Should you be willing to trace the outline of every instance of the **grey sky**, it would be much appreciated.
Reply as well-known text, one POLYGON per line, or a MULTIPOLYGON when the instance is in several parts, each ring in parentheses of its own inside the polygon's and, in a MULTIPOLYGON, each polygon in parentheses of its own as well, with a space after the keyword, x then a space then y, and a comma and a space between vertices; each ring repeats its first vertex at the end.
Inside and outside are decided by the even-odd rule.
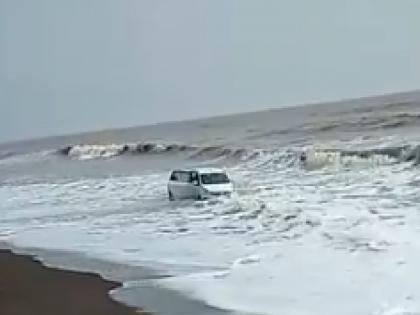
POLYGON ((176 0, 0 0, 0 141, 113 127, 143 124, 160 121, 253 110, 292 104, 420 88, 420 0, 410 0, 176 0))

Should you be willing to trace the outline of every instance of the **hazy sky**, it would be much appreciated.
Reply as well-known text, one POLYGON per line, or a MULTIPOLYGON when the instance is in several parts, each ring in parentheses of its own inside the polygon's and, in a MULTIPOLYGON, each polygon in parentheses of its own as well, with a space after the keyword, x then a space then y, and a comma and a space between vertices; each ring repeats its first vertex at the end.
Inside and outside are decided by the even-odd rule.
POLYGON ((165 0, 0 0, 0 141, 112 127, 143 124, 160 121, 276 107, 284 105, 420 88, 420 0, 165 0))

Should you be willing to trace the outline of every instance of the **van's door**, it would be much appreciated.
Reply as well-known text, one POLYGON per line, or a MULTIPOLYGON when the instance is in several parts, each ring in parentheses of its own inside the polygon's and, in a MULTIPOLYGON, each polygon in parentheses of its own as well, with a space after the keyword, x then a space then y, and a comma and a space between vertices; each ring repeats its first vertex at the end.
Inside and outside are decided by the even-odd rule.
POLYGON ((189 192, 189 198, 198 199, 198 198, 200 194, 200 182, 199 175, 198 173, 194 171, 195 172, 191 172, 190 184, 191 184, 189 192))
POLYGON ((175 199, 196 199, 198 195, 199 191, 199 180, 197 172, 183 171, 177 171, 172 174, 169 184, 169 187, 172 194, 175 199))
POLYGON ((177 196, 175 197, 182 199, 191 198, 193 186, 191 182, 191 172, 185 171, 181 171, 179 172, 178 173, 178 180, 176 184, 176 185, 177 196))
POLYGON ((168 185, 168 191, 173 198, 177 199, 181 197, 181 184, 180 180, 179 171, 175 171, 171 174, 170 179, 168 185))
POLYGON ((175 171, 172 176, 169 184, 170 186, 170 190, 172 194, 175 199, 181 199, 188 198, 189 192, 190 181, 190 177, 189 172, 183 171, 175 171))

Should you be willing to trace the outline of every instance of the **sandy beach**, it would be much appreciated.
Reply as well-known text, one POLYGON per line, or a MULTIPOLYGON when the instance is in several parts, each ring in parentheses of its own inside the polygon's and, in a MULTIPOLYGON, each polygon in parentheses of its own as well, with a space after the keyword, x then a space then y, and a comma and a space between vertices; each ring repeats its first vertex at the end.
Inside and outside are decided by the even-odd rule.
POLYGON ((0 314, 5 315, 105 315, 120 315, 147 314, 141 311, 121 304, 111 299, 108 292, 121 284, 105 280, 95 274, 68 271, 46 267, 29 256, 16 255, 8 250, 0 250, 0 314))

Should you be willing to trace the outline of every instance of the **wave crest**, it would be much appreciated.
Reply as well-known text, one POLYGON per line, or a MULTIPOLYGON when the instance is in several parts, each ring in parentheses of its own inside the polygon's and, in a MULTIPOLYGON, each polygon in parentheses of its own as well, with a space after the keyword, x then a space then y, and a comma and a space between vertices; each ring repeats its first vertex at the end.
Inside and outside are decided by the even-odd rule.
MULTIPOLYGON (((281 167, 292 167, 301 165, 313 168, 327 167, 333 165, 342 165, 347 166, 364 164, 369 165, 378 165, 410 162, 414 165, 420 165, 420 145, 410 145, 356 150, 336 149, 289 149, 285 148, 261 149, 238 148, 223 146, 203 146, 179 144, 166 144, 149 142, 141 143, 105 144, 81 144, 68 146, 55 151, 46 151, 36 154, 37 159, 58 154, 76 160, 106 159, 126 155, 158 155, 184 153, 186 158, 197 160, 229 160, 241 163, 245 163, 252 167, 274 168, 281 167)), ((8 152, 0 152, 0 160, 3 164, 7 161, 14 162, 18 155, 8 152)), ((34 154, 24 154, 21 159, 29 162, 34 159, 34 154)))
POLYGON ((108 144, 104 145, 100 144, 85 144, 68 146, 58 151, 60 153, 73 159, 85 160, 116 157, 125 154, 163 153, 168 152, 179 152, 193 150, 194 147, 185 145, 175 144, 165 145, 167 144, 149 143, 129 143, 125 144, 108 144))
POLYGON ((84 144, 68 146, 59 150, 59 153, 73 159, 80 160, 103 159, 124 155, 157 154, 174 153, 184 152, 189 153, 189 157, 195 159, 206 159, 229 158, 244 161, 253 158, 257 156, 256 150, 250 150, 242 148, 232 148, 221 146, 201 146, 178 144, 166 144, 147 142, 147 143, 105 144, 84 144))

